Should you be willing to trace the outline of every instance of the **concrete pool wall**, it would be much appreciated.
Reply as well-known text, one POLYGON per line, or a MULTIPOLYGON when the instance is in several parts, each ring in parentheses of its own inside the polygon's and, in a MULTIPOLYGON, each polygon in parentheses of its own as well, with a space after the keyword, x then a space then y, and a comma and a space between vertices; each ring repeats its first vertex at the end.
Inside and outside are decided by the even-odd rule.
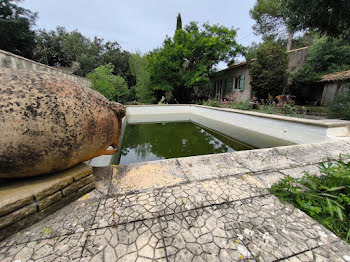
MULTIPOLYGON (((267 114, 257 112, 211 107, 199 105, 135 105, 127 106, 127 111, 126 116, 123 120, 123 132, 127 123, 128 124, 164 122, 183 121, 191 121, 195 123, 214 130, 223 134, 259 148, 263 148, 301 144, 317 143, 335 141, 350 136, 350 121, 325 119, 327 120, 315 120, 267 114)), ((110 164, 112 156, 104 156, 91 160, 90 164, 93 166, 106 166, 110 164)), ((120 140, 122 144, 122 135, 120 140)))
MULTIPOLYGON (((267 114, 256 112, 203 106, 199 105, 145 105, 141 106, 127 106, 127 113, 126 119, 128 123, 154 122, 157 121, 184 121, 188 120, 207 126, 202 120, 210 120, 240 128, 270 136, 297 144, 306 143, 313 143, 329 141, 350 135, 350 121, 338 120, 315 120, 267 114)), ((208 128, 219 129, 220 127, 216 126, 210 127, 208 128)), ((223 132, 220 129, 215 131, 223 132)))

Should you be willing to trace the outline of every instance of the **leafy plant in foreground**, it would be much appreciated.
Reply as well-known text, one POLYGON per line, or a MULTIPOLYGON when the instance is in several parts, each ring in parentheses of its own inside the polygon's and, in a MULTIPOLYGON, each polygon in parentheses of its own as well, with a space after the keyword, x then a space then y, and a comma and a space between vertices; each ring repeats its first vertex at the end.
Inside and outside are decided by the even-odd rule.
POLYGON ((320 164, 320 168, 321 176, 306 174, 301 178, 293 178, 288 176, 272 186, 270 190, 274 194, 282 200, 280 201, 286 201, 305 212, 324 226, 349 243, 350 243, 350 161, 346 161, 341 158, 326 164, 320 164))

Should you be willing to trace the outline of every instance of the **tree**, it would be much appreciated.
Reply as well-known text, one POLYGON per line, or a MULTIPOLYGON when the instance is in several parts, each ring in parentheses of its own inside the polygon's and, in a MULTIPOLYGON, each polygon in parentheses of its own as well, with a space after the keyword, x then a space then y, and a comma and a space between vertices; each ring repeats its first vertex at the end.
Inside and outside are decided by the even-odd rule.
POLYGON ((201 29, 196 22, 192 22, 182 30, 176 31, 173 38, 167 37, 164 42, 162 48, 157 49, 149 54, 150 69, 153 88, 158 94, 162 92, 171 92, 175 99, 181 103, 189 102, 193 97, 194 89, 209 87, 209 76, 214 66, 221 61, 228 62, 234 58, 238 52, 241 52, 243 48, 235 40, 236 34, 236 30, 232 28, 216 25, 203 24, 201 29))
POLYGON ((250 62, 250 73, 251 79, 250 83, 252 87, 255 96, 259 98, 266 99, 269 95, 274 97, 278 95, 282 94, 283 90, 287 83, 288 76, 287 75, 288 61, 287 54, 284 48, 274 42, 268 41, 259 46, 256 52, 256 59, 250 62))
POLYGON ((348 0, 297 0, 278 0, 283 8, 282 12, 284 16, 289 18, 289 25, 293 28, 300 28, 306 30, 316 30, 322 34, 326 34, 332 37, 340 37, 350 42, 350 1, 348 0))
POLYGON ((181 15, 179 12, 177 18, 176 31, 179 30, 183 29, 182 28, 182 22, 181 15))
POLYGON ((349 43, 345 40, 339 39, 333 39, 329 37, 323 37, 314 42, 309 48, 306 60, 303 66, 294 74, 293 78, 294 86, 299 86, 306 82, 314 82, 320 79, 322 75, 341 71, 350 69, 350 47, 349 43))
POLYGON ((114 66, 110 64, 106 64, 108 65, 103 65, 97 68, 92 72, 87 75, 87 78, 91 80, 92 84, 92 88, 94 89, 103 95, 109 100, 114 101, 124 102, 124 98, 128 95, 128 90, 127 85, 125 81, 122 77, 113 75, 114 66))
POLYGON ((63 27, 57 27, 56 30, 47 31, 45 30, 39 30, 37 33, 37 43, 34 57, 36 61, 47 64, 51 66, 55 66, 70 67, 75 62, 79 65, 74 72, 76 75, 84 76, 93 71, 96 67, 110 63, 114 66, 114 75, 119 75, 125 79, 130 87, 131 86, 135 85, 135 77, 131 74, 128 62, 130 54, 128 51, 123 50, 117 42, 106 42, 101 38, 94 37, 92 40, 86 37, 76 30, 69 32, 63 27))
POLYGON ((152 86, 151 77, 149 69, 149 63, 148 58, 147 56, 143 56, 139 53, 135 53, 130 56, 129 61, 130 68, 131 72, 136 78, 136 87, 135 85, 136 97, 140 103, 154 103, 156 100, 152 86))
POLYGON ((71 62, 68 58, 62 44, 64 38, 67 33, 64 27, 57 27, 56 31, 53 30, 47 31, 44 29, 38 30, 36 33, 36 40, 37 44, 34 50, 34 59, 39 62, 46 64, 50 66, 63 66, 67 67, 70 66, 71 62))
POLYGON ((35 21, 38 13, 34 13, 17 5, 17 3, 21 3, 23 0, 2 0, 0 3, 0 49, 1 49, 20 55, 28 58, 32 58, 33 54, 33 50, 35 46, 35 32, 31 28, 35 23, 35 21))
POLYGON ((280 0, 258 0, 254 6, 250 11, 250 15, 256 22, 253 28, 257 34, 261 34, 265 40, 267 39, 271 39, 275 40, 281 38, 285 38, 285 34, 288 33, 287 51, 291 50, 293 36, 295 31, 297 31, 296 27, 292 29, 289 25, 288 19, 289 18, 283 10, 280 0))
POLYGON ((245 48, 244 56, 245 56, 247 62, 248 60, 248 62, 254 59, 256 59, 257 53, 258 50, 261 44, 255 43, 257 42, 251 42, 253 43, 249 46, 245 48))
POLYGON ((103 40, 95 38, 93 43, 89 38, 84 37, 81 33, 76 30, 69 33, 64 27, 57 27, 56 30, 47 31, 45 30, 38 30, 37 35, 37 44, 35 50, 35 54, 34 58, 38 61, 52 66, 58 66, 67 67, 71 66, 72 62, 79 62, 80 67, 76 73, 83 76, 87 73, 92 71, 96 66, 101 64, 98 56, 102 49, 101 45, 103 40))
POLYGON ((113 74, 122 76, 126 81, 128 84, 128 86, 133 86, 136 84, 136 80, 130 69, 129 62, 129 61, 131 54, 127 51, 123 50, 121 46, 116 42, 111 42, 107 41, 104 45, 101 57, 102 59, 102 63, 105 64, 110 63, 114 66, 114 70, 113 74))

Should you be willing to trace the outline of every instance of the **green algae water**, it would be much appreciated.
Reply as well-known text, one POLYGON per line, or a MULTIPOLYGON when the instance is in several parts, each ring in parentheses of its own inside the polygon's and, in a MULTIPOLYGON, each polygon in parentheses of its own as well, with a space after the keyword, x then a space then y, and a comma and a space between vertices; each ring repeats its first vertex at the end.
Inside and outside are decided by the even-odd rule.
POLYGON ((142 162, 156 160, 201 155, 212 154, 254 149, 255 148, 251 146, 191 122, 170 122, 168 123, 155 123, 129 124, 126 126, 121 148, 120 155, 111 161, 115 164, 122 164, 142 162))

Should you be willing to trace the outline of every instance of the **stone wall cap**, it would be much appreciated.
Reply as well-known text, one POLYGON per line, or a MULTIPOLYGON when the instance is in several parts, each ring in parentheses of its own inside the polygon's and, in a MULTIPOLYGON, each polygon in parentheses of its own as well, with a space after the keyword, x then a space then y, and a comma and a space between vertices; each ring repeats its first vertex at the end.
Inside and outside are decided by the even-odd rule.
POLYGON ((91 80, 88 79, 77 75, 66 72, 57 68, 40 63, 33 60, 31 60, 27 58, 14 54, 10 52, 6 51, 0 49, 0 53, 2 53, 6 55, 14 57, 18 59, 32 63, 49 69, 52 70, 53 70, 69 75, 85 81, 87 81, 91 83, 91 80))
POLYGON ((318 82, 327 82, 342 81, 346 81, 350 79, 350 70, 346 70, 348 71, 343 71, 329 74, 323 75, 320 81, 318 82))
POLYGON ((8 180, 8 184, 4 181, 0 187, 0 216, 7 214, 29 203, 34 201, 34 198, 38 200, 43 198, 56 192, 72 183, 75 177, 79 177, 83 174, 92 174, 92 168, 86 164, 83 163, 76 166, 58 173, 36 177, 14 179, 8 180))

